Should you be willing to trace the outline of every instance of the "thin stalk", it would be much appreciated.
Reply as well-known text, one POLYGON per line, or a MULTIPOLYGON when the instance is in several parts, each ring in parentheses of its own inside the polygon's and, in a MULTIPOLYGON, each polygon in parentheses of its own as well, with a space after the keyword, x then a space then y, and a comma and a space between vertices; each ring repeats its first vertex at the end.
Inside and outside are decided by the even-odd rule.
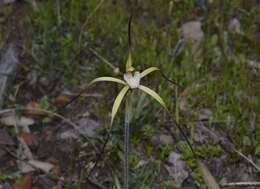
POLYGON ((129 165, 128 161, 129 157, 129 134, 130 126, 131 116, 132 106, 131 95, 132 97, 131 91, 126 98, 125 109, 125 115, 124 132, 124 189, 128 189, 129 179, 129 165))
POLYGON ((61 23, 62 22, 61 17, 61 11, 60 4, 60 0, 56 0, 57 16, 57 23, 59 27, 61 23))
POLYGON ((176 122, 179 124, 180 119, 179 114, 179 99, 178 90, 178 86, 176 86, 175 91, 176 102, 175 105, 176 103, 175 108, 175 112, 176 122))

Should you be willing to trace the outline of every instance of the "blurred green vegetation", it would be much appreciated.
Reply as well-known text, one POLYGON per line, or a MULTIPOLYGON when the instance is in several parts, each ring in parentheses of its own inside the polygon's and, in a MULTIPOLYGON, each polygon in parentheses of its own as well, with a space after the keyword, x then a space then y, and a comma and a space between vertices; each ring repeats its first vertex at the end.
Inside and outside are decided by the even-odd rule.
MULTIPOLYGON (((248 154, 259 155, 260 141, 260 127, 258 123, 254 133, 250 130, 249 126, 252 113, 256 115, 255 121, 259 123, 260 119, 260 70, 247 66, 250 60, 260 61, 260 48, 259 41, 256 37, 259 26, 260 14, 260 7, 247 5, 245 0, 194 1, 190 0, 185 1, 169 0, 160 1, 156 0, 146 1, 137 0, 131 5, 134 13, 133 26, 133 54, 134 66, 139 70, 152 66, 158 66, 165 75, 178 83, 182 87, 178 88, 167 81, 157 73, 148 80, 143 81, 158 91, 166 101, 170 109, 177 118, 179 123, 187 124, 197 118, 200 109, 210 109, 213 114, 212 122, 221 122, 222 126, 230 136, 235 146, 248 154), (182 36, 180 28, 184 23, 192 20, 201 20, 204 33, 203 40, 195 52, 192 43, 186 42, 178 54, 173 53, 182 36), (242 34, 238 34, 228 28, 228 24, 234 16, 240 21, 242 34), (249 147, 243 143, 245 137, 249 137, 252 143, 249 147), (185 101, 186 109, 180 109, 179 105, 185 101)), ((77 0, 46 0, 38 3, 37 10, 33 10, 31 4, 27 5, 27 15, 25 19, 26 33, 22 41, 21 47, 24 61, 23 71, 25 74, 35 69, 52 82, 57 82, 58 86, 72 88, 86 84, 92 79, 98 76, 105 75, 112 76, 118 74, 103 61, 95 56, 93 52, 101 56, 115 67, 123 71, 127 55, 128 42, 127 35, 127 24, 130 12, 124 1, 114 0, 89 0, 85 1, 77 0)), ((172 149, 168 146, 154 146, 151 142, 152 135, 161 129, 160 125, 167 121, 159 117, 166 117, 157 104, 141 95, 137 94, 140 98, 136 98, 136 114, 132 128, 131 139, 133 146, 139 146, 143 151, 145 156, 155 155, 157 159, 163 161, 172 149)), ((110 87, 100 85, 97 91, 101 91, 104 97, 96 104, 91 105, 91 113, 95 114, 104 123, 109 123, 108 113, 118 89, 115 85, 110 87)), ((137 188, 145 189, 162 187, 156 180, 156 176, 160 174, 159 162, 155 161, 136 174, 131 184, 137 188)), ((115 148, 122 144, 120 116, 118 116, 114 129, 115 136, 120 138, 111 141, 116 144, 109 149, 113 156, 115 162, 120 156, 115 148)), ((206 145, 198 147, 198 152, 204 156, 222 154, 222 150, 217 147, 206 145)), ((189 152, 182 150, 183 156, 194 173, 196 179, 201 183, 201 179, 189 152)), ((132 167, 136 166, 141 158, 140 154, 133 152, 130 158, 130 163, 132 167)), ((5 29, 1 28, 0 45, 3 40, 3 34, 5 29)), ((165 181, 163 188, 171 188, 170 183, 165 181)), ((12 4, 6 8, 6 15, 11 10, 12 4)))

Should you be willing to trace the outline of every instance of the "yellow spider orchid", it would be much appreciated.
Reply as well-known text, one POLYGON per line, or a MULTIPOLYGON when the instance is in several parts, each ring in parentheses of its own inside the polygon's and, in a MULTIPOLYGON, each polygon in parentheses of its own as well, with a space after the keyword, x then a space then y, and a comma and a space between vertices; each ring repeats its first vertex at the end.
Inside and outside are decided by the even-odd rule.
POLYGON ((156 67, 151 67, 141 72, 136 71, 132 65, 132 59, 131 36, 131 24, 132 16, 130 16, 128 27, 128 42, 129 46, 128 53, 128 57, 125 68, 125 74, 123 75, 123 79, 120 79, 112 77, 100 77, 95 79, 90 82, 90 86, 91 85, 97 82, 106 81, 115 82, 123 85, 123 87, 117 96, 113 104, 112 110, 111 121, 111 126, 122 102, 128 91, 130 91, 130 95, 126 97, 125 110, 124 136, 124 189, 129 189, 129 184, 128 182, 129 178, 129 165, 128 161, 129 151, 129 139, 130 141, 129 132, 131 118, 132 104, 132 93, 131 95, 132 90, 139 89, 152 97, 162 106, 168 111, 165 103, 161 97, 157 93, 151 89, 145 86, 140 84, 142 79, 142 78, 155 71, 160 70, 156 67))
POLYGON ((156 67, 151 67, 141 72, 141 73, 137 71, 133 72, 134 70, 133 66, 132 65, 132 59, 131 52, 129 52, 128 61, 127 59, 126 68, 126 72, 124 75, 124 80, 112 77, 100 77, 95 79, 90 82, 90 86, 91 85, 97 82, 103 81, 107 81, 114 82, 124 85, 124 86, 118 94, 113 104, 112 111, 111 121, 111 125, 112 125, 116 114, 123 99, 127 92, 132 89, 139 89, 146 93, 152 97, 158 102, 167 110, 166 104, 163 100, 156 92, 149 88, 145 86, 140 84, 141 79, 151 73, 160 70, 156 67))

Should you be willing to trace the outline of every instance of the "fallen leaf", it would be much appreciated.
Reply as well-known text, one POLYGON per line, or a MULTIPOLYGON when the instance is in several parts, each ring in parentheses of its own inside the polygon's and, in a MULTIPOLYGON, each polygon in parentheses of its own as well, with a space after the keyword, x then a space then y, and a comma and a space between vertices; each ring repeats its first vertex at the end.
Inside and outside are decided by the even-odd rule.
POLYGON ((26 106, 26 110, 27 108, 26 113, 27 115, 38 118, 39 117, 43 117, 47 116, 47 113, 40 110, 34 110, 37 109, 41 109, 40 104, 34 101, 31 102, 29 102, 26 106))
POLYGON ((26 160, 29 159, 29 160, 33 159, 33 157, 32 153, 30 149, 26 143, 23 138, 19 138, 18 137, 19 143, 20 141, 19 146, 17 150, 17 155, 19 158, 19 160, 17 160, 17 165, 19 169, 23 173, 28 173, 34 171, 34 168, 28 164, 26 160))
POLYGON ((78 126, 77 128, 71 128, 65 129, 58 134, 58 138, 64 140, 71 140, 76 139, 80 137, 80 135, 83 135, 89 137, 96 137, 97 135, 97 128, 98 130, 101 126, 102 125, 98 122, 94 120, 87 117, 88 118, 82 118, 80 119, 76 122, 78 126))
POLYGON ((19 117, 15 115, 10 115, 5 117, 4 117, 0 119, 0 122, 5 125, 8 126, 15 126, 27 128, 29 126, 34 124, 35 123, 33 119, 25 117, 19 117))
POLYGON ((60 177, 62 175, 61 172, 61 168, 59 164, 59 161, 56 159, 52 157, 48 159, 48 162, 54 165, 53 170, 52 168, 52 173, 55 175, 60 177))
POLYGON ((57 105, 62 106, 66 105, 69 101, 70 103, 70 98, 66 96, 62 95, 58 96, 57 96, 54 100, 57 105))
POLYGON ((16 181, 13 187, 13 189, 32 189, 32 175, 30 174, 28 174, 22 177, 16 181))
POLYGON ((46 173, 48 173, 53 169, 54 165, 47 162, 44 162, 36 160, 29 160, 28 163, 34 167, 34 168, 39 169, 46 173))
POLYGON ((18 138, 22 138, 24 141, 28 146, 32 146, 34 147, 38 146, 39 143, 36 135, 31 133, 21 132, 23 133, 18 134, 17 138, 18 136, 18 138))
POLYGON ((201 170, 203 179, 208 188, 209 189, 220 189, 220 186, 219 185, 208 169, 207 167, 202 161, 198 160, 196 161, 199 168, 201 170))
POLYGON ((53 167, 52 172, 53 174, 57 176, 62 176, 61 169, 61 167, 57 164, 53 167))

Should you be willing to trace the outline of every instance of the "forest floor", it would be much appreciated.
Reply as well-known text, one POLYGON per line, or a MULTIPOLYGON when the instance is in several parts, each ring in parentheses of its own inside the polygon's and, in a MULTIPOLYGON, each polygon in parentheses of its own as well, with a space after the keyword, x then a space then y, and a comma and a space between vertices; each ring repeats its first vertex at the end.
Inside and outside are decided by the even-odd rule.
POLYGON ((138 71, 153 66, 159 67, 163 75, 155 72, 140 81, 155 90, 165 101, 170 113, 165 112, 159 104, 147 95, 138 91, 133 92, 133 113, 130 125, 130 149, 129 160, 130 174, 129 189, 197 189, 238 188, 253 189, 260 188, 260 2, 256 0, 197 0, 191 1, 167 0, 135 1, 107 0, 48 0, 44 1, 36 0, 2 0, 0 4, 0 189, 55 189, 59 188, 74 189, 122 189, 124 148, 123 144, 124 102, 120 108, 111 129, 110 124, 112 104, 122 86, 103 82, 89 87, 90 80, 102 76, 122 77, 128 53, 128 22, 131 11, 133 16, 132 25, 133 65, 138 71), (191 148, 187 142, 188 138, 191 148))

